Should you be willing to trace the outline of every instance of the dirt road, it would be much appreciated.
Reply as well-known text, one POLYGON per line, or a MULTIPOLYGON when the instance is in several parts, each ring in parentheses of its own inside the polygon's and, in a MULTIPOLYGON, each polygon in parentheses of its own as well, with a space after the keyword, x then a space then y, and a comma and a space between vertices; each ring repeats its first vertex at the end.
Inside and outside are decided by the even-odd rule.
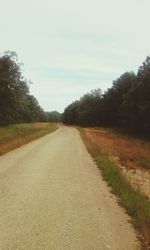
POLYGON ((66 250, 104 250, 108 249, 115 250, 134 250, 138 248, 134 231, 131 225, 128 221, 129 219, 122 208, 119 207, 114 196, 110 192, 106 184, 102 179, 100 172, 96 167, 86 149, 79 135, 78 131, 74 128, 60 127, 57 131, 0 157, 0 249, 3 250, 66 250))

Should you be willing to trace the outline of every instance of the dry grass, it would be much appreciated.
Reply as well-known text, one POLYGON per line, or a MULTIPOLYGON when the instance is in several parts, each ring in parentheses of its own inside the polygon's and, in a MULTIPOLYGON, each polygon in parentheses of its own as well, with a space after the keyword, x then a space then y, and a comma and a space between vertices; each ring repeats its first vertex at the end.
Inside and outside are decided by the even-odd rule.
POLYGON ((111 156, 115 156, 118 157, 120 164, 125 166, 129 168, 145 168, 150 170, 150 142, 149 142, 131 137, 127 136, 124 136, 112 130, 108 129, 102 129, 104 128, 99 129, 95 129, 91 128, 93 129, 87 129, 85 130, 87 135, 92 141, 100 146, 103 151, 104 152, 111 156))
POLYGON ((57 126, 53 124, 43 123, 32 123, 28 124, 18 124, 5 127, 0 127, 0 155, 2 155, 12 150, 40 137, 52 132, 56 130, 57 128, 57 126))
MULTIPOLYGON (((114 150, 113 152, 117 152, 118 147, 113 149, 113 142, 115 135, 109 134, 105 141, 105 148, 104 145, 104 138, 100 141, 95 139, 96 138, 91 136, 96 134, 97 139, 97 133, 101 133, 104 137, 105 130, 96 131, 93 129, 79 129, 82 138, 89 152, 92 156, 102 173, 103 177, 108 183, 112 188, 112 192, 117 195, 119 199, 119 203, 125 208, 127 212, 131 217, 134 225, 138 232, 138 235, 141 242, 141 248, 144 250, 150 249, 150 202, 138 191, 133 188, 129 182, 121 172, 115 163, 110 160, 106 153, 104 153, 104 148, 108 150, 114 150), (102 147, 100 146, 102 142, 102 147), (103 151, 101 150, 103 147, 103 151)), ((128 151, 125 151, 124 155, 127 157, 126 155, 128 151)), ((106 134, 109 132, 106 130, 106 134)), ((121 151, 122 153, 122 148, 121 151)))

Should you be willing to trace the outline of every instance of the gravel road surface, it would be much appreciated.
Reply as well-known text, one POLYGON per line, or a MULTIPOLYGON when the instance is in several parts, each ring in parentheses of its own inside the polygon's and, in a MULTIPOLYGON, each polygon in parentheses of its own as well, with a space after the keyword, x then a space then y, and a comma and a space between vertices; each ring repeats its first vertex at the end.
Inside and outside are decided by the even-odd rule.
POLYGON ((37 140, 27 144, 0 157, 0 250, 98 250, 135 250, 139 248, 134 230, 125 211, 118 205, 116 199, 110 192, 110 190, 102 179, 101 175, 87 151, 78 132, 75 128, 70 128, 62 126, 55 132, 37 140))

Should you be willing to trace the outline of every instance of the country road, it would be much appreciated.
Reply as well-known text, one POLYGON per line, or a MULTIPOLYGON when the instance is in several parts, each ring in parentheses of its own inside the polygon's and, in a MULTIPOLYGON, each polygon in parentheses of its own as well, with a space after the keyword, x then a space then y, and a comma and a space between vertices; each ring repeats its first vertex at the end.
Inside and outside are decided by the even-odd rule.
POLYGON ((75 128, 69 128, 62 125, 58 130, 35 141, 29 143, 0 157, 0 250, 101 250, 134 250, 139 249, 138 246, 135 233, 132 226, 129 222, 129 218, 122 208, 118 205, 116 199, 110 192, 110 190, 102 179, 101 175, 87 151, 78 132, 75 128))

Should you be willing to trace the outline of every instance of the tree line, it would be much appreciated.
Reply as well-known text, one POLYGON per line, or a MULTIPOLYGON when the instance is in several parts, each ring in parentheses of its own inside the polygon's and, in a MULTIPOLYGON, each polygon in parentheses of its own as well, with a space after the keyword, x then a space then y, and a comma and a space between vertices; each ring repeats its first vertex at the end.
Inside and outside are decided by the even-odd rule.
POLYGON ((23 76, 21 70, 21 65, 18 61, 18 58, 16 52, 11 51, 7 51, 2 55, 0 57, 0 126, 4 126, 16 123, 27 122, 55 122, 59 120, 58 117, 62 116, 57 112, 57 120, 55 112, 46 112, 42 109, 37 100, 34 96, 29 93, 29 87, 31 82, 26 80, 23 76))
POLYGON ((48 122, 54 123, 58 123, 62 121, 62 114, 57 111, 52 111, 50 112, 45 112, 46 120, 48 122))
POLYGON ((112 83, 112 87, 110 88, 104 93, 99 89, 91 91, 92 92, 86 94, 78 100, 70 104, 65 110, 63 116, 63 122, 66 124, 71 124, 85 126, 95 126, 114 127, 119 128, 127 132, 149 136, 150 138, 150 57, 148 56, 141 66, 138 69, 137 75, 133 72, 127 72, 123 74, 117 79, 112 83))

